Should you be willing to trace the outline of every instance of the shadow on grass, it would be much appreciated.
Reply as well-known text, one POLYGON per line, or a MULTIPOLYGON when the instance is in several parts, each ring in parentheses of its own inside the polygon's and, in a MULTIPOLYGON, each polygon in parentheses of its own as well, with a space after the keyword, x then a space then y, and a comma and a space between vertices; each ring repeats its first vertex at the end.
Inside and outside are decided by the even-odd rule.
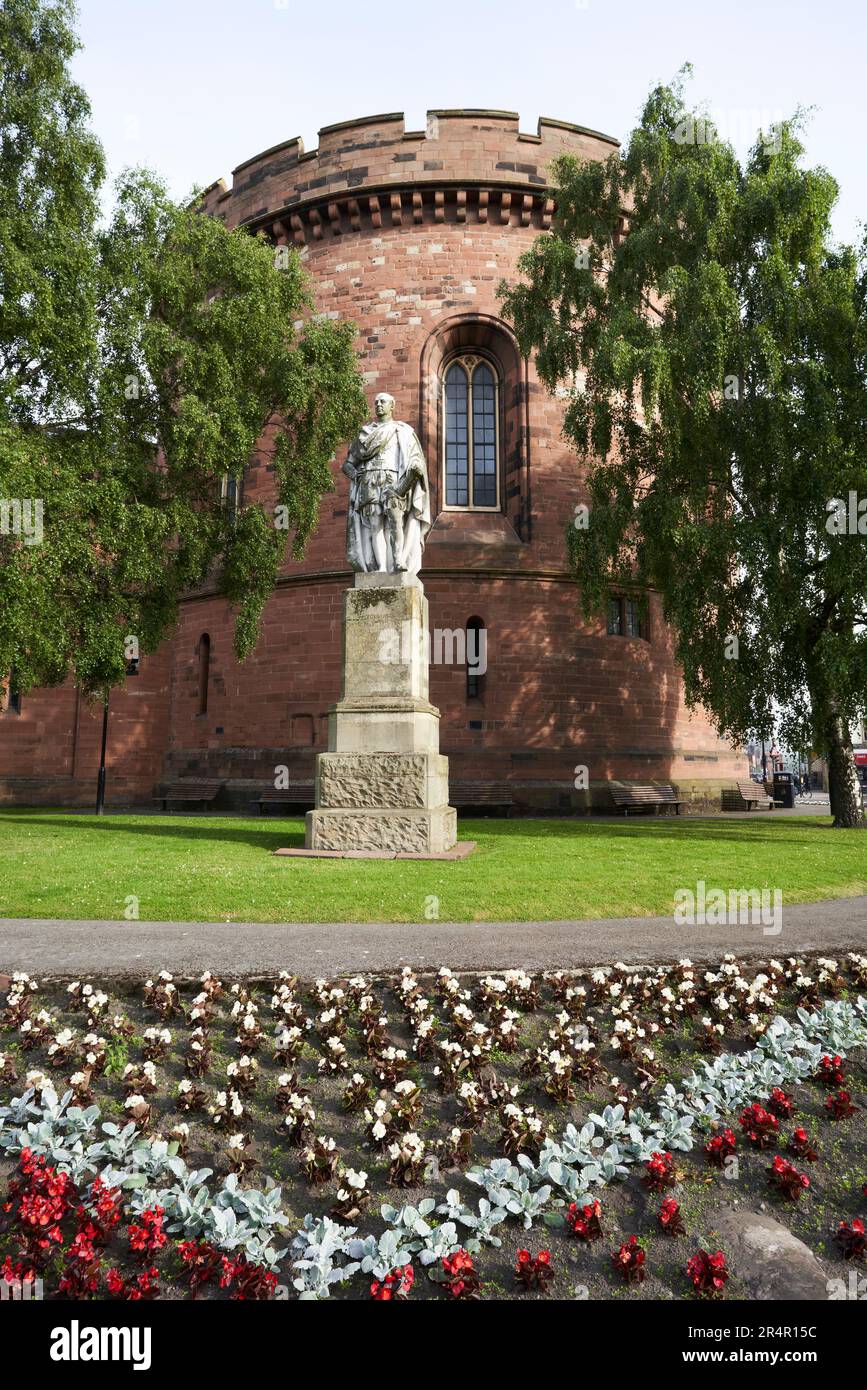
POLYGON ((0 824, 18 824, 22 826, 46 826, 88 832, 151 836, 163 839, 180 839, 203 842, 243 843, 255 848, 271 850, 285 846, 290 847, 304 845, 304 829, 292 828, 292 820, 280 822, 268 830, 210 824, 204 816, 201 825, 192 825, 186 820, 181 824, 170 824, 171 817, 161 818, 153 817, 136 824, 125 823, 121 817, 40 816, 35 818, 25 816, 3 815, 0 824))
MULTIPOLYGON (((832 829, 830 817, 754 821, 675 816, 638 819, 612 819, 607 821, 559 818, 460 818, 459 837, 491 841, 520 839, 577 838, 584 840, 653 840, 663 843, 715 840, 729 842, 803 844, 803 829, 822 830, 832 829)), ((55 812, 44 814, 37 810, 33 813, 0 812, 0 825, 42 826, 193 841, 241 844, 270 851, 283 847, 296 848, 304 846, 303 817, 274 817, 260 827, 219 821, 219 817, 203 816, 193 824, 189 813, 146 816, 131 825, 124 815, 101 817, 55 812)))

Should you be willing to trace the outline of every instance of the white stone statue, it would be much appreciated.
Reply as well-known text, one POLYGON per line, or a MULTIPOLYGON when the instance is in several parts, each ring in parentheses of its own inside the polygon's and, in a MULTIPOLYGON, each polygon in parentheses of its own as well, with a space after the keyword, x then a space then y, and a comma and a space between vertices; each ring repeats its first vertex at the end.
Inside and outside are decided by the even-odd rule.
POLYGON ((416 575, 421 567, 424 543, 431 524, 429 483, 424 455, 415 431, 409 424, 394 419, 395 398, 386 393, 379 393, 374 402, 375 419, 364 426, 350 448, 342 469, 350 481, 347 539, 348 559, 354 570, 364 572, 406 572, 416 575))

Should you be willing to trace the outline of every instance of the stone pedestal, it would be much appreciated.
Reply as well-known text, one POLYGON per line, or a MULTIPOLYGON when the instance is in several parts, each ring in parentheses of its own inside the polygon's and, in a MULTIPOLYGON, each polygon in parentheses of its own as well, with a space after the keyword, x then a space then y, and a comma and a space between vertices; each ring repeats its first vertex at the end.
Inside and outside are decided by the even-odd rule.
POLYGON ((456 842, 456 811, 448 805, 448 759, 439 754, 439 712, 428 700, 428 642, 427 601, 418 575, 383 573, 355 575, 355 586, 344 595, 343 686, 341 699, 329 713, 328 751, 316 758, 315 809, 306 815, 306 848, 315 850, 390 851, 436 853, 452 849, 456 842))

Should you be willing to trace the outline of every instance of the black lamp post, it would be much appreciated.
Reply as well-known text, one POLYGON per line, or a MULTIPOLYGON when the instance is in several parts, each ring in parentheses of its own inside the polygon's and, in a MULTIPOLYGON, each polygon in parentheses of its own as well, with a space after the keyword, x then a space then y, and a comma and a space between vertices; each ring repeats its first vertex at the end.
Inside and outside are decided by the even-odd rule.
MULTIPOLYGON (((106 755, 109 717, 109 707, 110 691, 104 699, 100 763, 98 775, 97 795, 95 811, 95 815, 104 815, 106 777, 106 755)), ((137 676, 139 672, 139 658, 133 658, 126 661, 126 676, 137 676)))
POLYGON ((106 776, 106 752, 109 711, 109 696, 106 695, 103 707, 103 716, 100 763, 98 777, 97 794, 95 814, 99 816, 104 813, 105 786, 106 776))

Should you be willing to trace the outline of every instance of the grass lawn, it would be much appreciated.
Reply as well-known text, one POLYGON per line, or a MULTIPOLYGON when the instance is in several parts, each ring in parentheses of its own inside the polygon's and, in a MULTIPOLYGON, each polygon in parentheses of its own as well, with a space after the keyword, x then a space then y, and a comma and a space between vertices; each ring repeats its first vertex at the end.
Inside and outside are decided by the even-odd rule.
POLYGON ((668 914, 675 890, 703 879, 709 889, 782 889, 785 903, 867 893, 867 841, 862 834, 831 831, 829 817, 732 819, 667 818, 610 822, 566 820, 462 820, 459 838, 477 840, 477 850, 468 860, 454 862, 315 860, 274 858, 271 850, 303 843, 303 819, 120 815, 103 818, 42 809, 0 811, 0 917, 124 918, 127 898, 135 896, 141 920, 304 921, 419 921, 428 916, 444 921, 546 920, 668 914))

